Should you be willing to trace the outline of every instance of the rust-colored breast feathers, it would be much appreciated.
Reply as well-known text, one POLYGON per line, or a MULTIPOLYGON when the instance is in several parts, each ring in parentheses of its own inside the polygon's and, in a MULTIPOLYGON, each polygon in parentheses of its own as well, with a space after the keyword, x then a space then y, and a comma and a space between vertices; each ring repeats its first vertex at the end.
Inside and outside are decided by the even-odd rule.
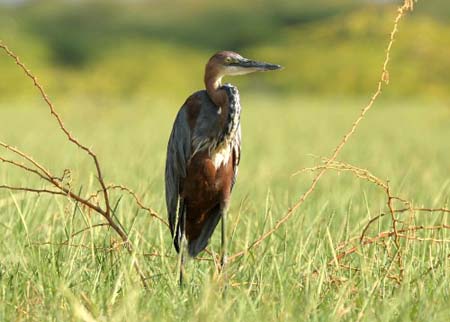
POLYGON ((205 222, 210 214, 212 209, 218 206, 223 205, 228 203, 230 198, 232 181, 234 175, 233 156, 229 155, 229 160, 216 169, 214 162, 207 152, 203 151, 195 155, 191 160, 188 167, 187 176, 183 181, 183 190, 181 194, 185 201, 187 206, 186 229, 187 240, 195 240, 199 235, 205 222))

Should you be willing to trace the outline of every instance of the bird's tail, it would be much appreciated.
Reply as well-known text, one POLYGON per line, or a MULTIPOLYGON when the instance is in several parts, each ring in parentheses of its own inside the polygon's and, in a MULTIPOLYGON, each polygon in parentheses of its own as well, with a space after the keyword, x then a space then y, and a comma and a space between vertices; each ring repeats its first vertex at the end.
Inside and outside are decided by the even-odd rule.
POLYGON ((222 215, 222 213, 220 205, 215 206, 209 213, 203 225, 200 235, 194 240, 188 241, 188 252, 191 257, 197 256, 201 251, 205 249, 208 244, 209 240, 213 233, 222 215))
POLYGON ((175 235, 173 236, 173 240, 174 246, 178 254, 180 252, 180 248, 182 243, 182 239, 186 237, 184 236, 186 221, 186 204, 185 204, 183 199, 180 200, 178 215, 178 221, 176 227, 175 235))

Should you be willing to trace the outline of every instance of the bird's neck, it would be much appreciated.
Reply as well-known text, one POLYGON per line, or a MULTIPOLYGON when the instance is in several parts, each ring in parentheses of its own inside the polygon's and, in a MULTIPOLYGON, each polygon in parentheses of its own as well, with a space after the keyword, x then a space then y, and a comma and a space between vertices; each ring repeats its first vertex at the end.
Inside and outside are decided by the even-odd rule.
POLYGON ((209 96, 214 103, 217 107, 226 108, 228 107, 228 97, 226 91, 221 88, 222 85, 221 82, 223 76, 218 70, 212 69, 207 68, 205 74, 205 79, 204 79, 207 92, 209 96))

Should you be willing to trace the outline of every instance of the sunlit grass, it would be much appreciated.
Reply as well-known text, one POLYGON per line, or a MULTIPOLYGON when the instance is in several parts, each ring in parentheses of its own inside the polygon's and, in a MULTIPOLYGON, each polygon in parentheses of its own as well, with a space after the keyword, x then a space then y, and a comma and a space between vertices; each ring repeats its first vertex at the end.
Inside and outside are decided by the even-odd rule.
MULTIPOLYGON (((177 286, 177 260, 166 228, 138 209, 133 201, 116 193, 113 201, 117 215, 137 247, 134 256, 118 249, 109 250, 120 239, 105 227, 94 228, 70 238, 72 234, 88 226, 102 221, 98 215, 84 211, 68 199, 0 191, 0 320, 69 320, 156 321, 313 320, 379 320, 446 321, 449 315, 448 243, 411 242, 404 253, 405 278, 400 286, 386 276, 386 268, 391 264, 384 248, 375 245, 362 249, 352 264, 361 271, 341 269, 337 272, 326 264, 333 258, 333 246, 360 233, 367 220, 385 210, 384 195, 371 185, 344 174, 329 173, 320 183, 316 191, 291 220, 258 248, 230 265, 228 269, 229 285, 224 297, 221 282, 216 277, 213 263, 208 261, 189 261, 188 268, 190 280, 182 291, 177 286), (144 292, 132 264, 135 255, 140 261, 150 284, 150 289, 144 292), (68 240, 70 245, 58 245, 68 240), (149 256, 155 253, 168 256, 149 256)), ((231 253, 242 250, 280 218, 311 182, 311 175, 292 176, 298 169, 318 163, 318 157, 329 155, 353 121, 365 100, 299 98, 249 97, 242 93, 243 143, 240 171, 230 210, 231 253)), ((450 192, 448 164, 450 153, 449 107, 441 104, 426 107, 422 102, 392 101, 377 104, 341 154, 341 160, 369 169, 380 178, 389 179, 394 192, 422 205, 434 207, 447 205, 450 192)), ((183 102, 113 102, 98 105, 86 99, 57 102, 67 126, 99 155, 107 182, 126 184, 142 196, 143 201, 164 216, 163 174, 166 143, 177 107, 183 102)), ((0 139, 24 150, 58 173, 69 167, 73 170, 73 187, 86 193, 98 190, 91 162, 79 150, 67 143, 41 101, 18 105, 4 103, 0 107, 0 139)), ((0 183, 41 187, 42 183, 0 163, 0 183)), ((441 214, 418 216, 418 224, 438 224, 449 220, 441 214)), ((220 235, 216 231, 210 248, 218 252, 220 235)), ((390 227, 387 218, 379 227, 390 227)), ((442 233, 439 237, 449 239, 448 234, 442 233)))

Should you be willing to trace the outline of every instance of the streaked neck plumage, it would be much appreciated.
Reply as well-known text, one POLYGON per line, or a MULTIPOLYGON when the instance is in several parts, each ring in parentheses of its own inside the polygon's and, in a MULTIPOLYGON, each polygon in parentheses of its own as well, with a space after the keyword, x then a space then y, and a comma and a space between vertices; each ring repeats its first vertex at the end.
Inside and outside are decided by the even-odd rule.
POLYGON ((219 147, 225 147, 235 140, 236 134, 239 130, 240 124, 240 111, 241 111, 239 95, 237 88, 230 84, 222 85, 221 81, 224 74, 222 67, 210 61, 206 66, 204 82, 208 96, 217 108, 218 114, 220 121, 220 129, 217 134, 208 150, 211 152, 215 150, 219 147))

